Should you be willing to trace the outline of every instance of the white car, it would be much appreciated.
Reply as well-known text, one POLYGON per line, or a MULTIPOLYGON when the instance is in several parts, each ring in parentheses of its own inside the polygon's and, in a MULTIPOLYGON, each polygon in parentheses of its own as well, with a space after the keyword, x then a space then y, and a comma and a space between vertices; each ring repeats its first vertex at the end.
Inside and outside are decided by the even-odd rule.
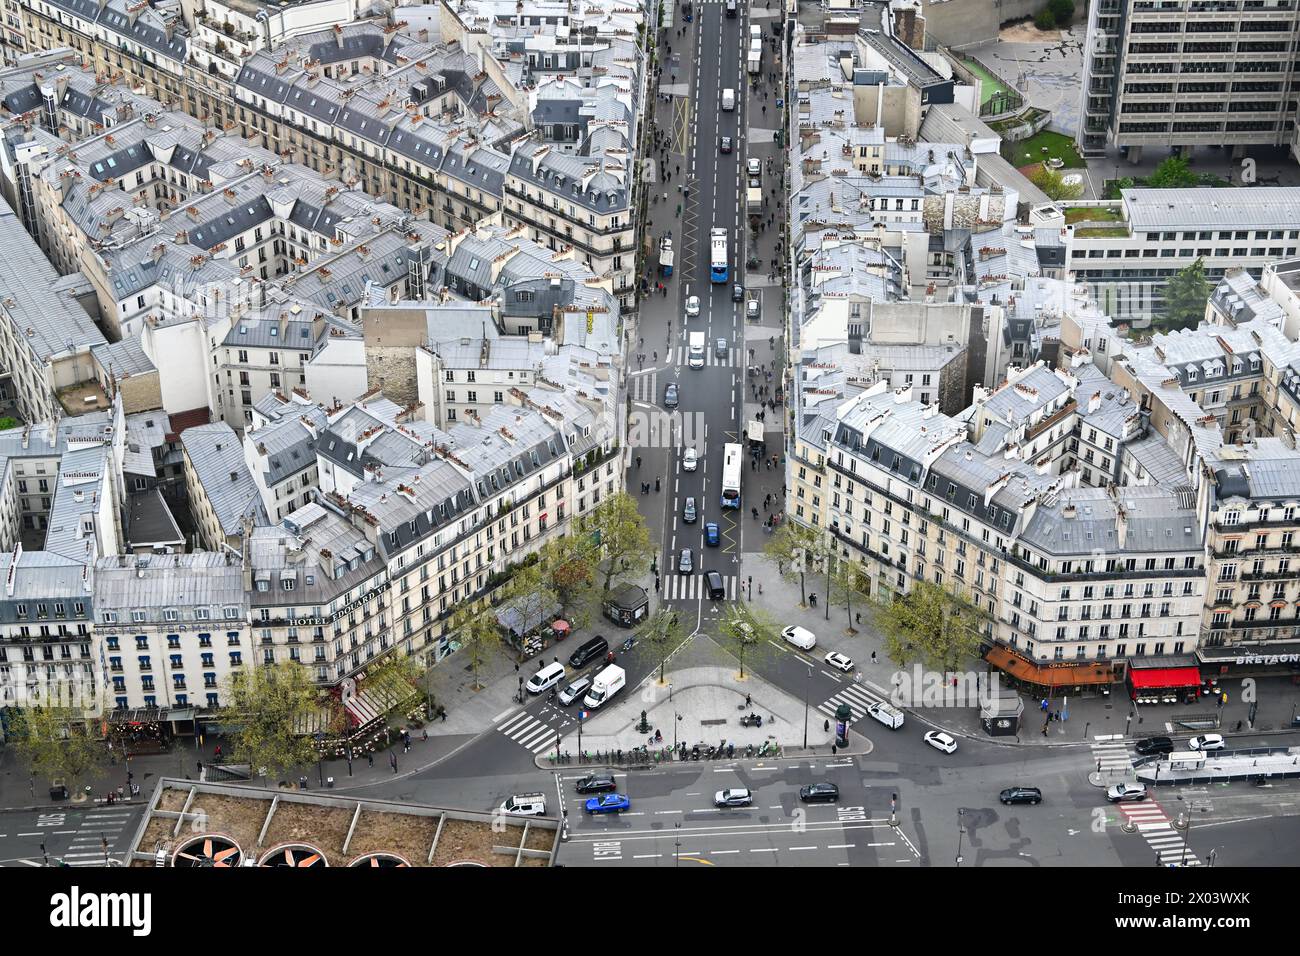
POLYGON ((853 668, 853 661, 846 656, 837 652, 829 652, 824 659, 825 663, 843 672, 850 672, 853 668))
POLYGON ((1188 742, 1188 748, 1192 751, 1198 751, 1202 752, 1215 751, 1225 748, 1225 743, 1224 738, 1218 734, 1205 734, 1200 736, 1192 737, 1188 742))
POLYGON ((682 458, 682 466, 684 471, 693 472, 697 470, 699 460, 697 450, 693 447, 688 447, 684 452, 682 458))
POLYGON ((699 297, 692 295, 687 298, 685 305, 686 316, 689 318, 699 317, 701 309, 699 297))
POLYGON ((940 731, 929 731, 924 734, 924 739, 926 743, 943 752, 949 754, 954 753, 957 749, 957 741, 950 735, 940 731))

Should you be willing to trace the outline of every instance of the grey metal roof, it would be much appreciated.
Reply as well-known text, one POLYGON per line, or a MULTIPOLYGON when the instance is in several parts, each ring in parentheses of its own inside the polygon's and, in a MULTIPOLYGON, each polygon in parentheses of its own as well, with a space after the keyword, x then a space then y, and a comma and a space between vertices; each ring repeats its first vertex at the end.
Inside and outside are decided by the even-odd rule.
POLYGON ((1122 190, 1122 196, 1133 231, 1151 231, 1165 229, 1295 229, 1300 220, 1300 187, 1271 186, 1244 189, 1235 187, 1170 189, 1135 188, 1122 190))
POLYGON ((184 623, 198 622, 217 630, 233 625, 246 625, 248 617, 248 599, 244 588, 241 562, 228 552, 196 552, 187 554, 119 555, 108 556, 95 561, 94 594, 96 614, 115 610, 119 616, 117 623, 130 628, 132 610, 144 610, 150 622, 160 620, 163 609, 176 609, 178 621, 184 623), (228 606, 239 609, 235 619, 227 619, 223 612, 228 606), (210 616, 201 619, 195 612, 200 608, 206 609, 210 616))
POLYGON ((242 519, 247 513, 259 524, 266 521, 257 487, 246 465, 240 441, 231 427, 222 421, 190 428, 182 433, 181 441, 199 482, 209 500, 224 534, 237 535, 242 532, 242 519))

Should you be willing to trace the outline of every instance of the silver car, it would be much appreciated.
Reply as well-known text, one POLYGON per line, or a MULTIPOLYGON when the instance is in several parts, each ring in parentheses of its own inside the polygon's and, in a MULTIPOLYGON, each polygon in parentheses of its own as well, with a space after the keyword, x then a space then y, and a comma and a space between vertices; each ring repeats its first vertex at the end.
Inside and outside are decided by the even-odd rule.
POLYGON ((685 548, 681 550, 679 558, 679 573, 684 574, 689 574, 693 573, 693 553, 691 548, 685 548))
POLYGON ((561 690, 558 695, 558 701, 561 706, 569 706, 587 692, 591 685, 591 679, 584 676, 576 679, 561 690))
POLYGON ((696 499, 693 497, 686 497, 682 515, 684 523, 695 523, 697 519, 697 514, 696 499))

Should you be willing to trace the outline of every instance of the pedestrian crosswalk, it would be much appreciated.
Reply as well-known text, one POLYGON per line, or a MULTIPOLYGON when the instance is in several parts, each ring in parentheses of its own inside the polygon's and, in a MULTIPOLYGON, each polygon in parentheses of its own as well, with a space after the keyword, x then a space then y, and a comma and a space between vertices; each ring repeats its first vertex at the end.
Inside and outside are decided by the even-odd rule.
MULTIPOLYGON (((709 342, 706 347, 705 367, 736 367, 739 363, 740 350, 729 347, 723 355, 716 354, 715 343, 709 342)), ((674 347, 672 354, 672 363, 680 367, 685 367, 689 365, 689 348, 685 346, 674 347)))
MULTIPOLYGON (((662 588, 663 600, 672 601, 684 601, 708 597, 707 581, 705 574, 669 574, 664 576, 662 588)), ((738 600, 738 575, 722 575, 727 600, 738 600)))
POLYGON ((1149 800, 1143 802, 1119 804, 1118 810, 1138 831, 1157 856, 1160 865, 1200 866, 1202 862, 1187 847, 1185 833, 1175 828, 1163 808, 1153 801, 1149 800))
POLYGON ((1127 743, 1122 737, 1113 739, 1105 736, 1097 736, 1090 746, 1094 767, 1098 773, 1118 779, 1130 775, 1133 770, 1132 756, 1127 743))
POLYGON ((818 710, 831 718, 835 717, 838 707, 842 704, 847 704, 851 709, 854 721, 862 720, 867 714, 867 707, 874 703, 882 702, 883 698, 879 695, 875 694, 860 684, 852 683, 845 686, 842 690, 818 705, 818 710))
POLYGON ((502 734, 534 754, 541 754, 549 751, 554 752, 559 738, 564 732, 565 727, 574 722, 564 712, 548 707, 541 712, 540 718, 525 711, 520 711, 508 718, 496 728, 502 734))
POLYGON ((631 400, 635 402, 654 404, 658 402, 658 372, 654 370, 628 377, 628 389, 631 400))
POLYGON ((71 867, 105 866, 106 857, 111 858, 120 854, 117 845, 127 824, 137 814, 133 809, 104 808, 87 814, 81 821, 67 851, 59 857, 71 867))

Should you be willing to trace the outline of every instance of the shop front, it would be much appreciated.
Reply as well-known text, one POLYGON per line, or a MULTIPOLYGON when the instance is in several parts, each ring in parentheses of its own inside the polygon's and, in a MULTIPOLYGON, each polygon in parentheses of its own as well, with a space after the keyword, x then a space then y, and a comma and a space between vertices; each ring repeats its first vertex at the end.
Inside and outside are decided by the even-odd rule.
POLYGON ((1089 694, 1107 696, 1115 679, 1113 664, 1107 662, 1030 661, 1006 647, 999 645, 989 646, 985 645, 983 658, 1002 673, 1011 686, 1039 698, 1051 699, 1063 695, 1079 697, 1089 694))
POLYGON ((1195 657, 1190 654, 1170 657, 1131 658, 1128 663, 1128 687, 1130 698, 1139 705, 1168 704, 1193 704, 1201 697, 1202 681, 1201 670, 1195 657))
POLYGON ((1260 644, 1203 646, 1197 652, 1203 677, 1221 679, 1252 677, 1256 678, 1277 677, 1290 677, 1294 683, 1300 684, 1300 641, 1278 642, 1260 644))

